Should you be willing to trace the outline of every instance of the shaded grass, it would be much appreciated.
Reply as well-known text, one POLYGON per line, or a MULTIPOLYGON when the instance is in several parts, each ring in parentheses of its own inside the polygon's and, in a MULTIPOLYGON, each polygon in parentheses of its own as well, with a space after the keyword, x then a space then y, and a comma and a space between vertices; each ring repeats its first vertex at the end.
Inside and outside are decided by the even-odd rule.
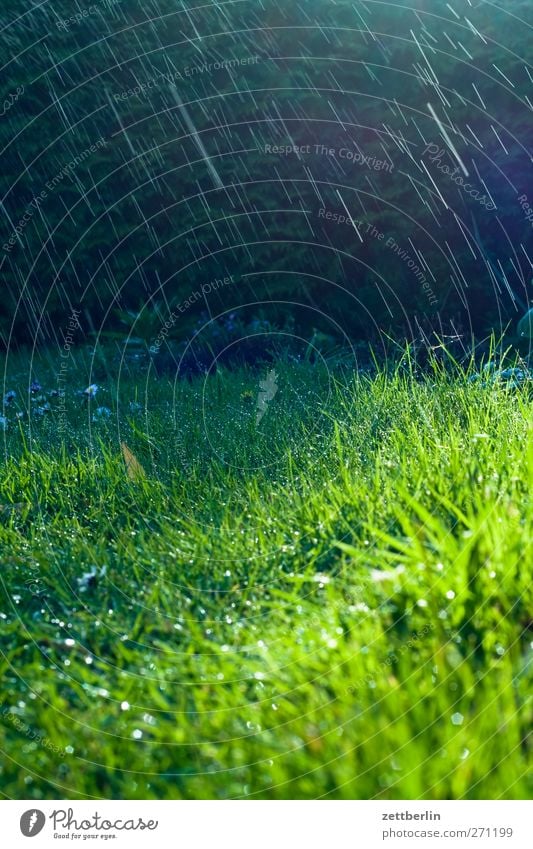
POLYGON ((2 568, 1 635, 4 708, 63 751, 63 758, 22 731, 0 710, 3 791, 10 797, 258 798, 515 798, 529 795, 527 731, 531 723, 529 653, 531 598, 532 475, 531 402, 527 391, 470 383, 460 369, 438 367, 416 378, 406 359, 390 372, 356 375, 305 364, 277 365, 279 389, 259 427, 254 420, 259 375, 244 370, 176 384, 154 379, 139 387, 132 378, 106 383, 98 401, 112 408, 111 419, 92 422, 94 407, 69 393, 64 430, 56 412, 8 425, 0 487, 2 568), (146 472, 142 478, 128 479, 119 442, 125 441, 146 472))

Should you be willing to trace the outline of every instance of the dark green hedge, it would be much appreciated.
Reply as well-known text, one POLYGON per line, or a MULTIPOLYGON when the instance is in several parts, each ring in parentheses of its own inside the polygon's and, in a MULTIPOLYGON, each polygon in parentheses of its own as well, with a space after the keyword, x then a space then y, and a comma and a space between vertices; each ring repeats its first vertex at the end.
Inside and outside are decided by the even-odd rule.
POLYGON ((531 3, 457 4, 456 17, 442 0, 394 3, 312 0, 296 3, 255 2, 100 2, 74 8, 67 0, 30 7, 22 0, 12 0, 0 13, 4 51, 10 57, 3 74, 2 159, 1 273, 4 293, 0 329, 4 342, 62 339, 72 310, 80 310, 82 332, 116 331, 133 312, 132 333, 151 340, 172 309, 215 280, 232 275, 232 285, 220 287, 182 312, 171 333, 184 339, 205 310, 238 309, 249 319, 263 315, 258 302, 267 302, 269 319, 309 335, 313 329, 362 339, 379 332, 413 332, 418 325, 440 329, 453 325, 482 333, 522 314, 530 294, 531 223, 526 210, 531 143, 530 78, 526 69, 531 3), (433 107, 469 173, 468 185, 496 202, 496 210, 465 193, 446 170, 458 165, 448 152, 431 160, 431 151, 447 147, 427 105, 433 107), (275 147, 299 147, 300 154, 272 152, 275 147), (338 223, 347 210, 358 224, 338 223))

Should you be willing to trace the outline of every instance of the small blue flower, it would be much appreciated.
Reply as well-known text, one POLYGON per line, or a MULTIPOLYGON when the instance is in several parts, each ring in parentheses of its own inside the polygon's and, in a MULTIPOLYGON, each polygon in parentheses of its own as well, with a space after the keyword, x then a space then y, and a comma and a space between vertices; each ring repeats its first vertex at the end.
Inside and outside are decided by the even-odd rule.
POLYGON ((98 391, 99 387, 95 384, 92 384, 86 388, 83 392, 82 394, 84 395, 88 398, 94 398, 96 395, 98 391))
POLYGON ((42 388, 41 384, 36 380, 32 381, 32 382, 30 386, 30 390, 31 394, 35 394, 41 392, 42 388))
POLYGON ((49 403, 46 403, 42 405, 35 408, 35 413, 41 416, 42 416, 51 411, 51 407, 49 403))
POLYGON ((2 416, 0 416, 0 430, 7 430, 8 426, 8 421, 6 417, 2 416))
POLYGON ((17 395, 16 391, 12 390, 9 390, 4 397, 4 402, 5 404, 9 404, 15 399, 17 395))
POLYGON ((112 413, 110 409, 104 406, 99 406, 94 412, 91 420, 96 421, 103 419, 109 419, 112 413))
POLYGON ((526 373, 523 369, 517 368, 508 368, 502 371, 501 371, 499 375, 501 379, 505 380, 509 380, 511 379, 520 382, 524 381, 527 377, 526 373))

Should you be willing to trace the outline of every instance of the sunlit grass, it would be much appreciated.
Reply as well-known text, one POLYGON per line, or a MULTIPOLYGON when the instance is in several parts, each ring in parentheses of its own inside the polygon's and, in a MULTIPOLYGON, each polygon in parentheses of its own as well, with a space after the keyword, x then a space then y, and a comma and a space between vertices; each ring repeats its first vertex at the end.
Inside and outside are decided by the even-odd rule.
MULTIPOLYGON (((532 468, 531 403, 527 387, 513 391, 469 381, 458 369, 437 367, 415 377, 408 360, 388 373, 360 374, 287 363, 277 365, 279 390, 258 427, 255 420, 259 374, 242 370, 174 384, 162 378, 136 384, 131 374, 116 384, 102 378, 98 397, 89 404, 69 388, 64 425, 60 430, 57 410, 16 421, 12 412, 4 439, 0 493, 2 705, 23 721, 23 729, 0 710, 2 791, 10 797, 265 798, 486 798, 527 796, 527 731, 532 722, 527 661, 531 607, 532 468), (127 444, 143 471, 128 476, 121 444, 127 444), (109 406, 111 418, 91 421, 98 404, 109 406), (63 756, 31 738, 30 731, 60 748, 63 756)), ((31 406, 23 385, 15 385, 21 405, 31 406)), ((44 388, 54 383, 44 370, 39 376, 44 388)))

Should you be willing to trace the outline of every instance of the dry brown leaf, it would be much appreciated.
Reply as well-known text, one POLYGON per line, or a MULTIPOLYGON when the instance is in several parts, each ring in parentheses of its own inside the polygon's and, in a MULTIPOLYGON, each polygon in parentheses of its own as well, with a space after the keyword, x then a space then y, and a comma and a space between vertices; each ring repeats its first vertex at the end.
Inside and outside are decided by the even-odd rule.
POLYGON ((127 476, 132 480, 137 480, 147 477, 143 467, 128 447, 125 442, 121 442, 121 447, 126 469, 127 476))

